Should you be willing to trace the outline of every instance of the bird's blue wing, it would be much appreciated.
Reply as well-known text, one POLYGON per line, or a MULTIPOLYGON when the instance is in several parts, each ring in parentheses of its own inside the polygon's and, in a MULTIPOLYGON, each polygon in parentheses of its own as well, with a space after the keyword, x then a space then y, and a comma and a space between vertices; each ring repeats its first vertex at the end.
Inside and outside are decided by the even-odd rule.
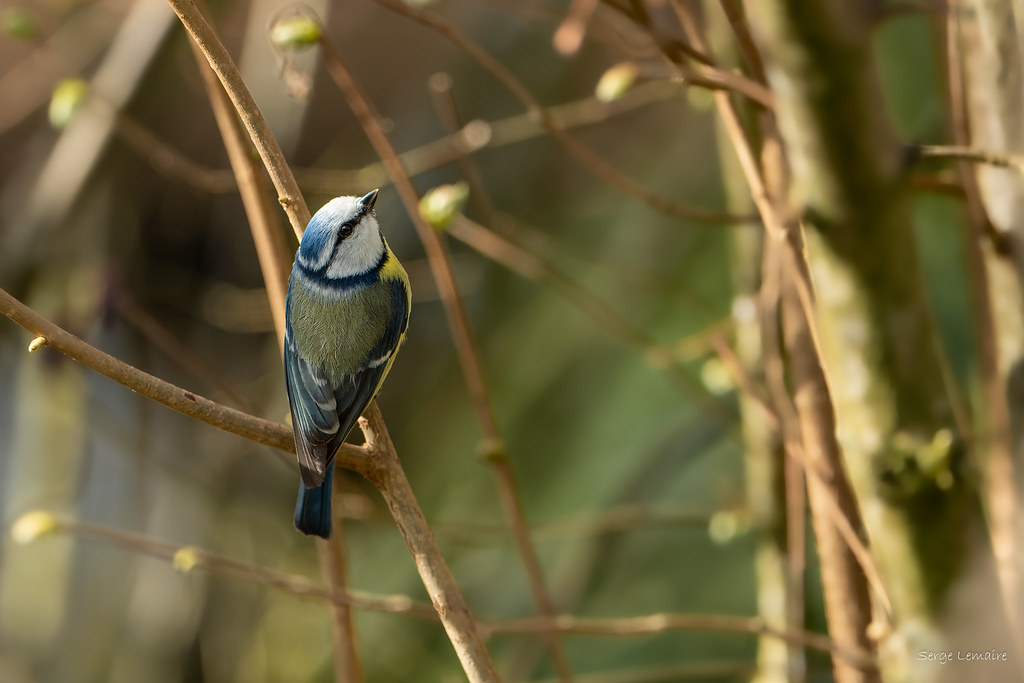
POLYGON ((389 281, 391 296, 391 313, 388 324, 380 340, 368 353, 361 370, 342 378, 338 386, 332 388, 325 373, 319 368, 305 361, 297 351, 290 335, 286 333, 285 348, 285 374, 293 424, 296 434, 296 448, 303 481, 308 488, 320 485, 336 451, 376 393, 388 371, 408 324, 409 310, 409 297, 405 284, 399 280, 389 281))
POLYGON ((322 483, 327 466, 344 434, 339 435, 340 429, 336 398, 325 374, 322 370, 305 361, 296 350, 290 335, 286 335, 285 352, 285 375, 298 458, 303 481, 306 486, 317 486, 322 483))

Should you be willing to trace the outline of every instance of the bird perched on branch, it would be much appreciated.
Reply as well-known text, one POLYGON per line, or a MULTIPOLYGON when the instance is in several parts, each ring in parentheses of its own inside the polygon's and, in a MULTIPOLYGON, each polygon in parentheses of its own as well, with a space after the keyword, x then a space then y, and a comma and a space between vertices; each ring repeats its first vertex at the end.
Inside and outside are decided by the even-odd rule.
POLYGON ((407 330, 411 299, 408 275, 389 247, 372 211, 379 190, 374 190, 362 197, 346 196, 333 199, 317 211, 306 228, 290 275, 287 300, 284 363, 294 436, 302 478, 295 513, 295 526, 303 533, 329 538, 332 527, 331 498, 336 452, 387 376, 407 330))

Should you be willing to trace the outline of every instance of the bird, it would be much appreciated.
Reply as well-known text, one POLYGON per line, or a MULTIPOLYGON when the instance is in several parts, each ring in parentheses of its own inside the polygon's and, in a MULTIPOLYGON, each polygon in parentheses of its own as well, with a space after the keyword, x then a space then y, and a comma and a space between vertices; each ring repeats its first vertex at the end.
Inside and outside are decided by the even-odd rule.
POLYGON ((388 245, 374 212, 378 189, 363 196, 343 196, 332 199, 313 215, 302 237, 288 282, 284 351, 284 368, 294 438, 301 477, 294 519, 295 528, 306 534, 329 538, 332 530, 331 498, 336 453, 368 404, 374 398, 391 368, 408 329, 412 293, 407 273, 388 245))

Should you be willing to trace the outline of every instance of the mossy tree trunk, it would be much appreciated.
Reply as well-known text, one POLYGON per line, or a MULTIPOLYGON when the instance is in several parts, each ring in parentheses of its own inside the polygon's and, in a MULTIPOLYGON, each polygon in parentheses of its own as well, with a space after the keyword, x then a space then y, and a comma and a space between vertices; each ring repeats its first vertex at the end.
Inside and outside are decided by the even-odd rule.
MULTIPOLYGON (((1021 491, 1020 464, 1024 459, 1024 297, 1021 285, 1024 280, 1024 182, 1018 170, 963 163, 962 168, 977 245, 975 255, 975 288, 984 294, 975 301, 984 308, 986 327, 978 344, 992 356, 986 369, 986 423, 992 445, 985 459, 985 498, 990 517, 1003 519, 1002 535, 993 532, 1011 621, 1020 639, 1022 610, 1020 534, 1017 505, 1021 491)), ((951 103, 955 143, 987 150, 1024 154, 1024 47, 1021 43, 1024 3, 989 0, 970 0, 949 27, 951 103)))
POLYGON ((879 646, 886 680, 936 680, 935 665, 917 661, 916 653, 950 646, 943 638, 951 588, 965 570, 965 558, 976 549, 972 539, 984 537, 981 511, 966 473, 966 456, 946 391, 935 333, 926 302, 913 239, 907 157, 888 120, 872 59, 872 3, 851 3, 844 0, 748 0, 745 5, 775 93, 778 125, 792 171, 790 206, 802 216, 807 233, 807 250, 817 296, 817 330, 837 415, 837 431, 875 555, 893 605, 895 630, 879 646))

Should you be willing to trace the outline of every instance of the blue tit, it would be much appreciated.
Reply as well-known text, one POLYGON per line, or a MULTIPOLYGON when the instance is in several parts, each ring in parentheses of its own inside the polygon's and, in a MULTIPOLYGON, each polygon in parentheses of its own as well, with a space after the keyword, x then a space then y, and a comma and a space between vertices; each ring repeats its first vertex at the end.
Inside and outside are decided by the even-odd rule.
POLYGON ((362 412, 378 392, 406 335, 411 303, 411 290, 406 272, 389 247, 373 213, 377 189, 362 197, 345 196, 332 199, 313 216, 302 238, 289 279, 286 313, 284 365, 295 443, 302 479, 295 511, 294 525, 303 533, 329 538, 332 527, 331 499, 335 455, 362 412))

